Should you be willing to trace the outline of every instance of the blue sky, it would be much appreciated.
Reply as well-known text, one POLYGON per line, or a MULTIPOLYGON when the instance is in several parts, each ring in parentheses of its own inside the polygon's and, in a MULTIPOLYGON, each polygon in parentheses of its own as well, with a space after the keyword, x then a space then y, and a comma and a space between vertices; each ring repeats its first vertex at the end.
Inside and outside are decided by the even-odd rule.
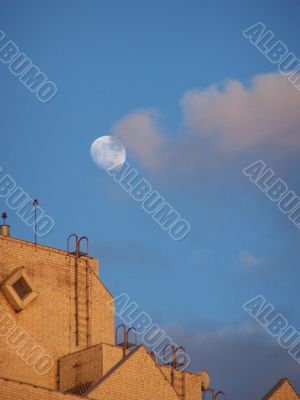
MULTIPOLYGON (((5 64, 0 63, 1 145, 1 166, 55 219, 55 228, 41 243, 65 248, 67 235, 73 232, 90 237, 93 255, 99 258, 101 276, 114 295, 125 292, 192 352, 194 369, 209 368, 213 386, 225 390, 232 399, 258 397, 284 375, 290 376, 296 386, 299 367, 266 332, 257 329, 250 335, 245 327, 253 323, 242 307, 243 303, 261 293, 300 330, 300 318, 297 309, 299 273, 299 231, 258 188, 242 174, 242 169, 260 158, 296 192, 300 193, 298 170, 300 122, 297 112, 300 94, 290 83, 282 83, 276 68, 241 33, 260 20, 299 57, 299 1, 177 1, 29 1, 1 0, 0 29, 58 86, 58 93, 51 102, 43 104, 12 75, 5 64), (90 144, 98 137, 111 133, 120 137, 127 149, 127 161, 191 223, 191 233, 181 242, 173 241, 112 178, 95 165, 90 156, 90 144), (230 113, 240 108, 244 117, 236 122, 230 113), (200 117, 197 109, 200 99, 207 105, 200 117), (215 85, 216 97, 207 94, 210 86, 215 85), (256 366, 257 384, 253 388, 253 370, 256 366), (148 137, 143 130, 148 123, 151 129, 148 137), (136 121, 139 116, 143 117, 140 126, 136 121)), ((33 233, 1 200, 1 207, 8 212, 13 235, 33 241, 33 233)))

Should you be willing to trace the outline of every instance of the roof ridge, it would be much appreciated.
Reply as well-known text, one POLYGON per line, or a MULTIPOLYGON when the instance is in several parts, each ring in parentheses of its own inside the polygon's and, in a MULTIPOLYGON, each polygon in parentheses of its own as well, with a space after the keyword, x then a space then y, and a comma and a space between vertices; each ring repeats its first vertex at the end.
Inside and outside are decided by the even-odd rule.
POLYGON ((285 380, 287 380, 287 381, 291 387, 295 392, 298 398, 300 398, 298 392, 297 391, 291 382, 288 377, 282 378, 285 380))

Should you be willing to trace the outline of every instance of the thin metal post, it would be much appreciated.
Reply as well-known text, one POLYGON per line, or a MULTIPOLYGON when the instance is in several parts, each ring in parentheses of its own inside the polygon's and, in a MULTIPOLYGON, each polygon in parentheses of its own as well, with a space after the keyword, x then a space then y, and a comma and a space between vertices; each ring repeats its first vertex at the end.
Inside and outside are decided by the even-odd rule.
POLYGON ((35 218, 34 229, 34 234, 35 246, 37 243, 37 234, 36 230, 37 222, 37 208, 38 204, 39 204, 37 199, 34 199, 33 202, 33 206, 35 207, 34 214, 35 218))

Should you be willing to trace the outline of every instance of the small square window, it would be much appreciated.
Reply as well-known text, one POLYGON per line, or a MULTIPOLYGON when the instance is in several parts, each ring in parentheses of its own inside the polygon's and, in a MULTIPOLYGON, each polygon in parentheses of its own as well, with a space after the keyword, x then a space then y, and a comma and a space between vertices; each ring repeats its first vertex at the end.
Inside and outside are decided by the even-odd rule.
POLYGON ((16 270, 1 284, 1 288, 4 294, 9 302, 13 307, 16 311, 20 311, 26 307, 32 300, 34 300, 37 294, 34 290, 30 280, 24 268, 23 267, 16 270))
POLYGON ((31 288, 29 286, 26 281, 22 276, 20 279, 15 282, 12 286, 20 298, 21 299, 23 300, 26 296, 32 292, 31 288))

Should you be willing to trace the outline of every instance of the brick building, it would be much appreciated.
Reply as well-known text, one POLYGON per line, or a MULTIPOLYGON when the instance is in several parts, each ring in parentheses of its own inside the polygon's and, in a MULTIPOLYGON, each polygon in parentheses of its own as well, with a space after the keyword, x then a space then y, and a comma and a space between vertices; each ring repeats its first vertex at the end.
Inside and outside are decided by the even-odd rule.
POLYGON ((0 399, 17 400, 70 399, 81 398, 98 400, 198 400, 202 389, 208 385, 208 374, 181 371, 168 365, 160 365, 144 346, 121 347, 115 343, 114 310, 109 304, 113 304, 113 297, 98 276, 98 261, 88 255, 88 242, 86 238, 77 238, 75 234, 70 237, 65 251, 11 237, 7 226, 1 225, 0 230, 0 369, 0 399))
MULTIPOLYGON (((66 251, 10 237, 8 225, 1 225, 0 231, 0 399, 11 400, 70 400, 78 398, 98 400, 200 400, 202 391, 208 389, 209 383, 208 375, 204 371, 197 373, 182 371, 173 366, 158 364, 153 356, 144 346, 122 347, 116 343, 114 321, 113 297, 98 276, 98 260, 89 256, 87 239, 71 235, 66 251)), ((287 379, 283 379, 263 398, 267 400, 294 400, 299 398, 287 379)))

